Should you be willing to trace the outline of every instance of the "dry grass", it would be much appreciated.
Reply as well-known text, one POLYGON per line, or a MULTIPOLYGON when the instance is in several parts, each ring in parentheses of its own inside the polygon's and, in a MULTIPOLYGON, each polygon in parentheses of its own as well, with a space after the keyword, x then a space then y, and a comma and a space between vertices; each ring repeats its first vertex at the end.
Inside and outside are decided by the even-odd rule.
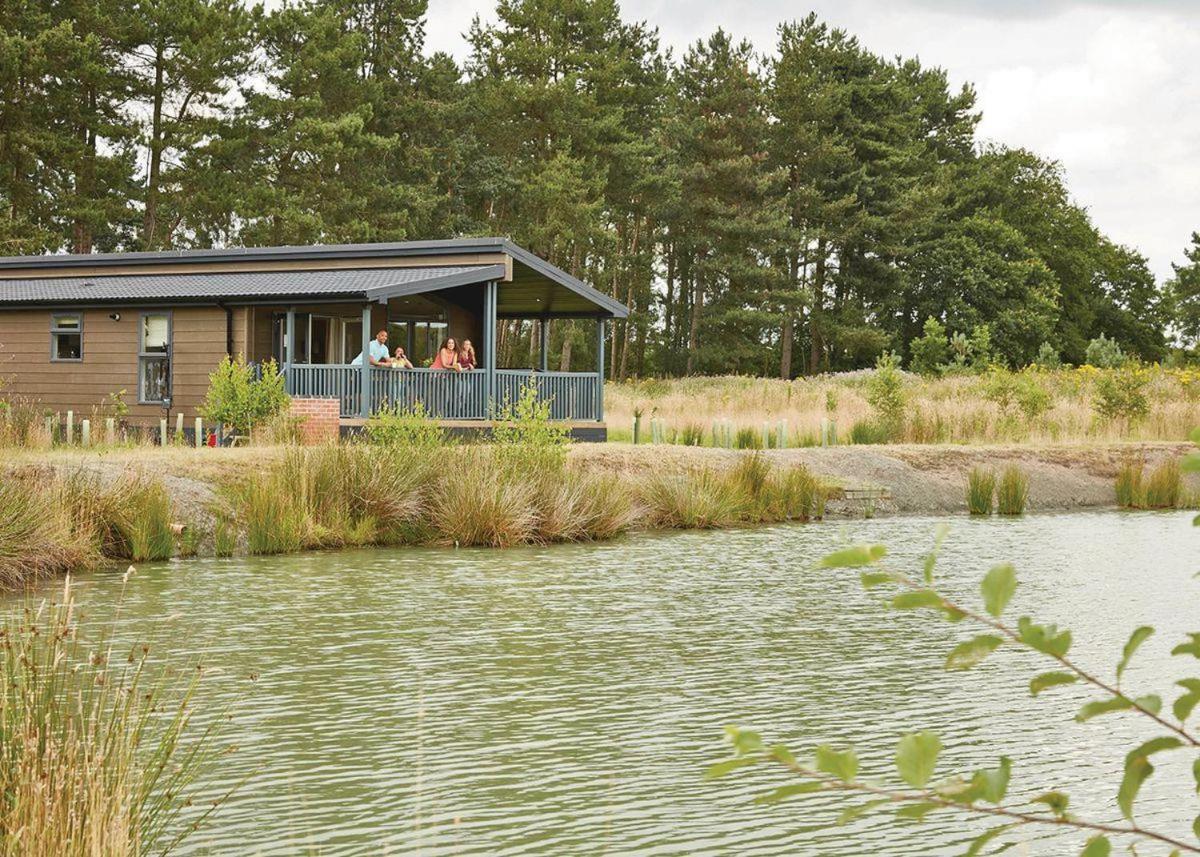
MULTIPOLYGON (((1150 440, 1183 440, 1200 421, 1200 371, 1151 367, 1141 371, 1150 408, 1147 418, 1133 423, 1099 418, 1096 412, 1097 380, 1102 370, 1084 367, 1054 371, 1031 370, 1015 374, 1022 383, 1045 393, 1047 400, 1029 405, 1031 413, 1024 412, 1020 401, 997 396, 994 377, 964 375, 933 379, 905 374, 906 417, 898 443, 973 443, 1150 440)), ((762 425, 787 421, 793 447, 819 437, 823 418, 835 419, 840 437, 848 438, 856 425, 869 426, 875 416, 865 397, 866 372, 785 381, 748 377, 690 378, 609 384, 606 388, 606 415, 612 439, 629 440, 634 410, 664 423, 667 436, 681 436, 693 426, 728 420, 738 429, 760 432, 762 425)), ((712 443, 707 431, 703 442, 712 443)))
POLYGON ((81 639, 68 581, 60 604, 30 603, 9 613, 2 634, 0 665, 4 687, 0 692, 0 819, 4 854, 43 857, 66 855, 104 855, 110 857, 168 852, 216 806, 183 819, 197 779, 214 759, 211 732, 198 732, 190 727, 196 671, 181 680, 147 674, 148 648, 117 649, 104 637, 87 642, 81 639))

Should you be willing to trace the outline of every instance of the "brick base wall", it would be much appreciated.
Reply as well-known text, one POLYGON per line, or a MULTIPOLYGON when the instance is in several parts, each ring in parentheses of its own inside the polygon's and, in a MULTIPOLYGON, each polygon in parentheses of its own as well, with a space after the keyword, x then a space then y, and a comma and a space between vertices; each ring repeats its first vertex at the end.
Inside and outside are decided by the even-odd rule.
POLYGON ((300 421, 300 429, 302 441, 309 445, 335 442, 339 439, 340 429, 340 404, 338 399, 316 398, 293 398, 291 402, 290 415, 300 421))

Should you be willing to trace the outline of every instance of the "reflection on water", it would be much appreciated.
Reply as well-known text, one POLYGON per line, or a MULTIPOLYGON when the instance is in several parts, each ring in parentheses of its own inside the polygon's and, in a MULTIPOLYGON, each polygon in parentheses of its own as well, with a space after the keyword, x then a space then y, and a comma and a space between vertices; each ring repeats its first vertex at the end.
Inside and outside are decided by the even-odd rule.
MULTIPOLYGON (((908 519, 629 538, 608 544, 511 550, 383 550, 254 559, 194 560, 144 568, 131 580, 119 618, 121 632, 180 658, 197 653, 216 670, 204 686, 206 709, 232 706, 229 736, 240 748, 219 769, 221 783, 248 782, 184 852, 259 854, 795 853, 828 855, 960 853, 978 826, 936 812, 919 825, 872 815, 846 827, 833 827, 840 803, 821 796, 764 808, 750 798, 780 781, 772 770, 703 783, 703 766, 724 754, 720 731, 727 722, 752 727, 799 750, 829 739, 854 741, 866 772, 887 776, 894 740, 905 730, 936 728, 947 745, 940 771, 993 765, 1001 752, 1015 761, 1013 792, 1028 797, 1034 787, 1067 787, 1078 812, 1117 819, 1114 795, 1126 749, 1151 733, 1129 715, 1113 715, 1080 727, 1068 721, 1087 692, 1067 687, 1031 700, 1026 681, 1041 664, 1029 656, 1003 650, 969 674, 942 672, 945 653, 974 630, 880 609, 881 596, 862 592, 853 573, 812 570, 813 561, 844 539, 888 543, 897 561, 915 567, 932 539, 935 519, 908 519)), ((947 589, 970 598, 989 564, 1011 558, 1022 580, 1011 609, 1066 623, 1074 631, 1076 659, 1110 676, 1129 630, 1145 622, 1159 627, 1126 676, 1129 687, 1164 693, 1188 665, 1167 653, 1183 631, 1200 629, 1195 535, 1186 516, 1091 513, 1001 521, 954 520, 939 572, 947 589)), ((1186 835, 1196 809, 1170 800, 1191 791, 1185 762, 1164 756, 1139 805, 1141 821, 1186 835)), ((111 617, 121 583, 116 573, 85 579, 78 598, 94 618, 111 617)), ((1025 853, 1068 853, 1075 838, 1032 840, 1025 853)))

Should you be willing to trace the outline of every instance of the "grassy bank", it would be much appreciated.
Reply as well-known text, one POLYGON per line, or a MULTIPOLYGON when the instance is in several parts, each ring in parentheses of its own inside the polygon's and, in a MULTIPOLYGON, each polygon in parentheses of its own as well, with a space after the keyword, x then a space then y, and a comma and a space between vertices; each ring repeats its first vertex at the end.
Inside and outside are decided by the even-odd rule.
POLYGON ((646 474, 569 466, 563 449, 519 445, 426 445, 352 443, 315 447, 286 447, 255 450, 252 456, 240 450, 158 451, 154 477, 137 468, 102 475, 89 469, 104 457, 76 454, 57 467, 24 463, 0 478, 0 584, 12 588, 32 579, 120 560, 152 560, 191 554, 263 554, 364 545, 506 546, 606 539, 635 529, 714 528, 823 517, 828 487, 801 464, 772 464, 760 456, 744 454, 733 467, 698 466, 646 474), (181 481, 192 486, 190 502, 184 503, 176 487, 181 481), (206 500, 196 500, 196 484, 209 488, 206 500))
POLYGON ((192 808, 193 786, 217 755, 212 732, 193 728, 191 702, 197 674, 194 669, 176 679, 147 669, 147 647, 118 648, 102 634, 87 640, 81 635, 69 583, 58 603, 32 602, 5 615, 0 652, 0 790, 0 839, 5 854, 41 857, 68 855, 104 855, 110 857, 168 852, 221 803, 192 808))
POLYGON ((641 441, 651 439, 650 420, 659 420, 665 442, 720 446, 723 433, 731 433, 733 446, 760 446, 765 423, 774 439, 782 420, 786 425, 788 447, 820 444, 823 419, 835 422, 840 443, 1040 443, 1184 440, 1200 420, 1200 371, 1153 366, 1106 370, 1085 366, 1076 369, 1004 371, 931 378, 899 372, 899 411, 884 415, 872 401, 870 371, 784 381, 746 377, 690 378, 609 384, 606 389, 606 412, 611 440, 630 440, 635 413, 642 415, 641 441), (713 444, 715 423, 718 442, 713 444), (881 431, 881 419, 889 424, 881 431))

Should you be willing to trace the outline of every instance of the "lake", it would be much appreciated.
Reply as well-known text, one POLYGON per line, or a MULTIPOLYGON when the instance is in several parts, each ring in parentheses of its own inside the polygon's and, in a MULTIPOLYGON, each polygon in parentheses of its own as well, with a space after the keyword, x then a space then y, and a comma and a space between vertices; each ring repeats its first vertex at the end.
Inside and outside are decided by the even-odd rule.
MULTIPOLYGON (((1032 700, 1027 679, 1052 665, 1028 653, 1002 649, 970 673, 944 672, 945 653, 976 629, 881 608, 882 594, 862 592, 856 572, 813 569, 815 560, 845 542, 884 542, 897 566, 916 571, 940 519, 896 518, 716 532, 645 535, 599 544, 504 550, 372 550, 262 558, 203 559, 145 566, 130 580, 116 620, 121 639, 149 641, 158 657, 199 658, 212 669, 202 687, 201 709, 232 712, 224 737, 239 749, 221 764, 212 791, 245 778, 244 786, 181 853, 296 854, 952 854, 988 825, 943 811, 918 824, 875 813, 842 828, 832 825, 845 802, 820 795, 762 807, 753 798, 788 779, 766 768, 705 783, 705 766, 727 755, 722 726, 748 726, 806 756, 818 742, 855 743, 865 773, 889 779, 895 741, 906 731, 933 728, 945 742, 938 773, 967 772, 1012 756, 1014 801, 1053 786, 1069 791, 1078 814, 1117 821, 1115 793, 1126 750, 1155 733, 1132 714, 1112 714, 1080 726, 1070 720, 1089 692, 1058 687, 1032 700)), ((978 579, 996 561, 1015 561, 1021 582, 1007 616, 1028 614, 1072 628, 1076 661, 1110 679, 1129 631, 1143 622, 1158 627, 1126 675, 1126 686, 1174 700, 1171 682, 1200 668, 1168 653, 1185 631, 1200 630, 1197 536, 1187 515, 1101 512, 986 520, 953 519, 937 574, 947 590, 978 603, 978 579)), ((1138 805, 1141 824, 1186 836, 1199 805, 1191 796, 1190 757, 1162 755, 1138 805)), ((121 589, 120 571, 82 578, 77 599, 92 620, 113 620, 121 589)), ((1076 853, 1081 838, 1041 830, 1023 834, 1019 854, 1076 853)))

